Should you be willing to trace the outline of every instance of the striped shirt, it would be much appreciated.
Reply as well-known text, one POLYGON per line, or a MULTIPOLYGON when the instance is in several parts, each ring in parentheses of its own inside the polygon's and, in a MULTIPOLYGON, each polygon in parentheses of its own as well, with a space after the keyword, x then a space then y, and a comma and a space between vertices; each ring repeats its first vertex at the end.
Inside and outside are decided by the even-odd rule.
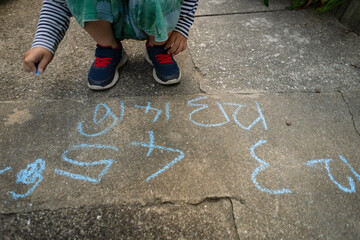
MULTIPOLYGON (((35 37, 33 42, 32 47, 42 47, 47 49, 54 54, 58 46, 62 40, 69 26, 70 18, 72 15, 67 5, 66 0, 44 0, 43 3, 35 37)), ((188 39, 189 30, 193 23, 194 22, 195 12, 198 6, 198 0, 184 0, 181 7, 180 15, 175 31, 180 33, 188 39)))

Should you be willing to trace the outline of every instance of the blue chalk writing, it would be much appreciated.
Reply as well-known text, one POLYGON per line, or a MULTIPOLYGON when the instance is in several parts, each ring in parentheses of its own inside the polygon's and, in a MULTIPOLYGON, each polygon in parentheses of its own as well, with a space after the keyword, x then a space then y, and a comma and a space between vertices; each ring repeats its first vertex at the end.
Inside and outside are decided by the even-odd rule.
POLYGON ((168 101, 165 105, 165 109, 166 121, 168 122, 170 118, 170 110, 168 101))
MULTIPOLYGON (((331 181, 340 189, 345 192, 350 193, 354 193, 356 192, 355 183, 353 178, 349 176, 347 176, 349 182, 350 188, 346 188, 336 181, 330 171, 329 161, 330 162, 335 160, 332 159, 320 159, 316 160, 312 160, 305 163, 304 164, 304 165, 311 166, 315 165, 319 163, 322 165, 325 164, 325 167, 328 173, 328 175, 331 181)), ((351 171, 355 176, 360 183, 360 176, 353 168, 343 156, 339 155, 339 158, 348 166, 351 171)))
POLYGON ((360 183, 360 175, 356 172, 355 171, 353 168, 343 156, 339 155, 339 158, 348 166, 351 171, 355 176, 360 183))
POLYGON ((259 117, 256 119, 247 127, 242 124, 237 120, 237 116, 238 112, 242 107, 246 107, 245 105, 241 105, 232 103, 224 103, 225 105, 229 105, 238 106, 234 112, 233 114, 233 118, 236 124, 242 128, 246 130, 250 130, 257 122, 262 121, 263 124, 266 131, 268 129, 267 126, 266 122, 261 110, 260 105, 256 102, 255 102, 257 106, 259 117))
POLYGON ((205 124, 197 122, 193 119, 193 114, 202 110, 207 109, 210 107, 206 104, 195 104, 194 102, 205 99, 207 99, 207 97, 199 97, 199 98, 188 101, 188 105, 193 106, 200 107, 191 112, 189 118, 190 121, 199 126, 206 127, 217 127, 226 124, 230 122, 230 120, 227 114, 224 109, 223 105, 228 105, 233 106, 237 106, 232 116, 236 124, 245 130, 249 130, 257 123, 261 121, 263 124, 266 131, 267 129, 267 125, 259 104, 255 102, 257 106, 259 117, 252 122, 249 126, 245 126, 238 121, 237 116, 238 112, 244 107, 248 107, 246 105, 242 105, 233 103, 225 103, 221 104, 217 101, 216 103, 224 116, 226 120, 223 122, 215 124, 205 124))
POLYGON ((252 180, 256 187, 261 191, 266 192, 270 194, 279 194, 292 193, 290 189, 285 188, 278 190, 272 190, 265 188, 261 187, 257 181, 256 178, 259 173, 267 169, 270 165, 266 162, 257 157, 254 151, 255 151, 255 148, 267 142, 266 140, 261 140, 258 142, 250 148, 250 152, 252 157, 261 164, 260 165, 260 166, 254 170, 252 176, 252 180))
POLYGON ((101 135, 105 133, 115 126, 118 120, 114 113, 111 110, 106 104, 101 103, 97 105, 94 112, 93 122, 97 125, 101 123, 109 116, 113 119, 113 123, 108 127, 102 131, 98 133, 92 134, 88 134, 83 131, 83 123, 81 122, 78 123, 78 132, 83 135, 89 137, 95 137, 101 135), (97 120, 97 118, 98 112, 100 107, 106 108, 105 109, 106 111, 103 117, 99 120, 97 120))
POLYGON ((95 178, 88 177, 80 174, 76 174, 69 172, 57 169, 55 169, 55 173, 59 175, 67 176, 68 177, 74 179, 86 181, 93 183, 98 183, 102 180, 101 179, 107 172, 113 163, 114 161, 113 159, 109 159, 91 162, 81 162, 68 158, 67 155, 69 152, 74 151, 80 149, 107 149, 112 150, 118 152, 118 150, 116 147, 105 145, 96 144, 94 145, 83 144, 75 146, 74 146, 67 150, 62 154, 62 157, 65 161, 78 166, 88 166, 105 165, 105 167, 97 177, 95 178))
POLYGON ((169 151, 179 153, 179 155, 172 161, 166 165, 158 171, 147 178, 146 181, 148 181, 156 177, 168 169, 172 166, 179 161, 184 158, 185 155, 181 150, 169 148, 157 145, 154 144, 155 140, 154 139, 154 135, 153 131, 149 131, 148 133, 150 139, 148 143, 134 142, 130 143, 134 146, 138 146, 137 145, 144 147, 149 148, 147 155, 148 158, 149 156, 154 149, 157 149, 169 151))
MULTIPOLYGON (((135 105, 136 108, 140 108, 145 109, 145 112, 146 114, 149 113, 149 110, 153 110, 157 112, 153 120, 153 122, 156 122, 161 114, 162 112, 162 110, 155 108, 151 107, 151 103, 149 102, 147 102, 147 106, 143 106, 135 105)), ((169 103, 166 103, 165 107, 166 109, 165 116, 166 114, 167 121, 168 121, 170 117, 169 112, 169 103)))
POLYGON ((0 169, 0 174, 1 174, 7 171, 11 170, 11 167, 6 167, 5 169, 1 170, 0 169))
POLYGON ((125 112, 125 108, 124 103, 123 101, 120 101, 120 121, 122 121, 124 117, 125 112))
POLYGON ((208 108, 208 105, 206 104, 197 104, 193 103, 203 99, 207 99, 207 97, 201 97, 188 101, 188 105, 192 106, 196 106, 200 107, 191 112, 189 118, 190 121, 199 126, 206 127, 217 127, 225 124, 229 122, 230 122, 230 120, 224 109, 221 104, 217 102, 217 104, 219 108, 224 116, 226 120, 224 122, 216 124, 207 124, 199 123, 193 120, 193 114, 200 111, 208 108))
MULTIPOLYGON (((150 138, 149 142, 146 146, 144 145, 141 146, 149 147, 149 149, 146 157, 149 157, 151 153, 155 148, 154 141, 155 143, 154 135, 153 131, 149 131, 148 134, 149 132, 149 138, 150 138)), ((133 144, 137 144, 133 142, 132 144, 135 145, 133 144)))
POLYGON ((37 159, 36 161, 27 165, 27 169, 24 169, 17 173, 17 178, 16 183, 22 183, 27 185, 34 184, 25 194, 18 194, 12 191, 9 193, 12 195, 13 199, 24 198, 33 192, 38 185, 43 179, 42 173, 45 168, 45 161, 41 159, 37 159))

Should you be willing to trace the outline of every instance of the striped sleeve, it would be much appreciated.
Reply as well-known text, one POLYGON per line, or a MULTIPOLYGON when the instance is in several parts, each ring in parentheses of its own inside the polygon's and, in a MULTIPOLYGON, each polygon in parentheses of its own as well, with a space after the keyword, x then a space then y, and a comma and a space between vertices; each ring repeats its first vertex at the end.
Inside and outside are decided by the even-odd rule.
POLYGON ((32 47, 43 47, 49 50, 54 54, 58 46, 62 40, 69 26, 71 14, 68 8, 65 0, 44 0, 43 3, 35 37, 33 42, 32 47))
POLYGON ((189 30, 192 25, 194 21, 195 15, 195 11, 197 10, 198 4, 198 0, 184 0, 182 4, 181 9, 180 16, 176 27, 175 30, 183 35, 184 35, 187 39, 189 34, 189 30))

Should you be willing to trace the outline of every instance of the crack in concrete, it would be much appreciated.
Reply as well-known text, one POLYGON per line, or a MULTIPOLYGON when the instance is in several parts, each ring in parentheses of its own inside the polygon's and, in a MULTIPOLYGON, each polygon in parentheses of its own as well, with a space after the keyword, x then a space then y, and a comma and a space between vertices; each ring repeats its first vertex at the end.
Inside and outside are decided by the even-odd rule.
POLYGON ((241 204, 245 204, 245 200, 239 197, 226 196, 222 196, 218 197, 214 196, 212 197, 206 197, 198 201, 182 201, 184 200, 177 201, 167 200, 157 199, 153 201, 148 203, 134 202, 121 203, 104 205, 90 206, 68 207, 59 208, 53 209, 48 208, 32 210, 19 212, 16 211, 12 212, 0 212, 0 216, 5 215, 22 214, 33 213, 44 211, 55 211, 73 209, 82 209, 86 208, 93 209, 91 208, 110 207, 124 207, 131 206, 144 208, 149 207, 153 207, 167 205, 173 205, 184 206, 188 205, 193 206, 197 206, 201 205, 205 203, 214 202, 219 202, 223 200, 227 200, 228 201, 232 199, 239 201, 241 204))
POLYGON ((339 91, 339 92, 341 95, 343 100, 347 106, 348 108, 348 110, 351 116, 351 121, 352 119, 353 126, 357 134, 360 136, 360 132, 359 131, 356 127, 353 112, 352 114, 351 109, 349 104, 346 100, 344 95, 342 91, 339 91))
POLYGON ((200 91, 200 93, 206 93, 206 91, 202 89, 200 81, 202 79, 206 76, 205 75, 201 70, 196 64, 194 60, 193 55, 191 51, 191 49, 189 46, 189 52, 190 58, 195 70, 194 78, 197 83, 198 87, 200 91))
POLYGON ((210 17, 224 16, 239 15, 253 14, 260 13, 266 13, 281 12, 290 11, 286 9, 279 9, 277 10, 260 10, 239 12, 227 13, 223 13, 205 14, 200 14, 195 16, 195 18, 210 17))
POLYGON ((239 240, 240 240, 240 236, 238 231, 238 227, 236 223, 235 211, 234 210, 233 200, 230 198, 229 200, 231 204, 232 212, 233 221, 236 234, 239 240))
POLYGON ((360 66, 354 64, 350 64, 351 67, 358 69, 360 69, 360 66))
POLYGON ((200 68, 196 66, 194 61, 192 60, 194 64, 195 71, 194 78, 196 80, 198 87, 200 91, 200 93, 207 94, 207 92, 203 89, 201 85, 201 81, 205 76, 205 75, 201 70, 200 68))
POLYGON ((188 202, 188 204, 195 206, 197 206, 207 202, 218 202, 224 200, 232 201, 231 200, 233 199, 238 201, 242 204, 245 204, 245 200, 241 198, 232 196, 221 196, 219 197, 216 196, 212 197, 206 197, 198 202, 194 203, 188 202))
POLYGON ((191 204, 189 205, 197 206, 203 204, 207 202, 217 202, 225 200, 230 202, 231 206, 231 213, 233 221, 234 228, 238 239, 240 240, 240 236, 238 230, 238 228, 236 222, 235 214, 234 209, 233 200, 236 200, 245 205, 245 199, 244 199, 237 197, 233 197, 225 196, 223 197, 207 197, 200 201, 196 203, 191 204))

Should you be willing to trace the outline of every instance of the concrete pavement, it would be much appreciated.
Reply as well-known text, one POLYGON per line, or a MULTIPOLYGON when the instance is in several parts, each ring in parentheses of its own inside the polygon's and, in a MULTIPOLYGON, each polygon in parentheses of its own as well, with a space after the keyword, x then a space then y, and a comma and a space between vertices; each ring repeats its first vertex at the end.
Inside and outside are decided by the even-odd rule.
POLYGON ((271 8, 264 7, 261 1, 200 1, 199 10, 189 40, 189 49, 177 57, 183 73, 183 80, 180 84, 168 87, 157 84, 151 77, 152 70, 143 58, 143 42, 125 41, 123 46, 131 58, 121 71, 121 80, 114 88, 103 92, 94 92, 86 88, 86 76, 93 57, 94 45, 90 38, 73 22, 52 63, 41 77, 22 72, 21 56, 30 47, 41 5, 40 1, 15 0, 0 3, 0 63, 2 87, 0 91, 0 183, 0 231, 4 239, 94 238, 125 239, 358 239, 360 235, 359 213, 360 151, 360 36, 349 32, 332 15, 318 15, 310 10, 289 12, 284 10, 289 1, 270 1, 271 8))

